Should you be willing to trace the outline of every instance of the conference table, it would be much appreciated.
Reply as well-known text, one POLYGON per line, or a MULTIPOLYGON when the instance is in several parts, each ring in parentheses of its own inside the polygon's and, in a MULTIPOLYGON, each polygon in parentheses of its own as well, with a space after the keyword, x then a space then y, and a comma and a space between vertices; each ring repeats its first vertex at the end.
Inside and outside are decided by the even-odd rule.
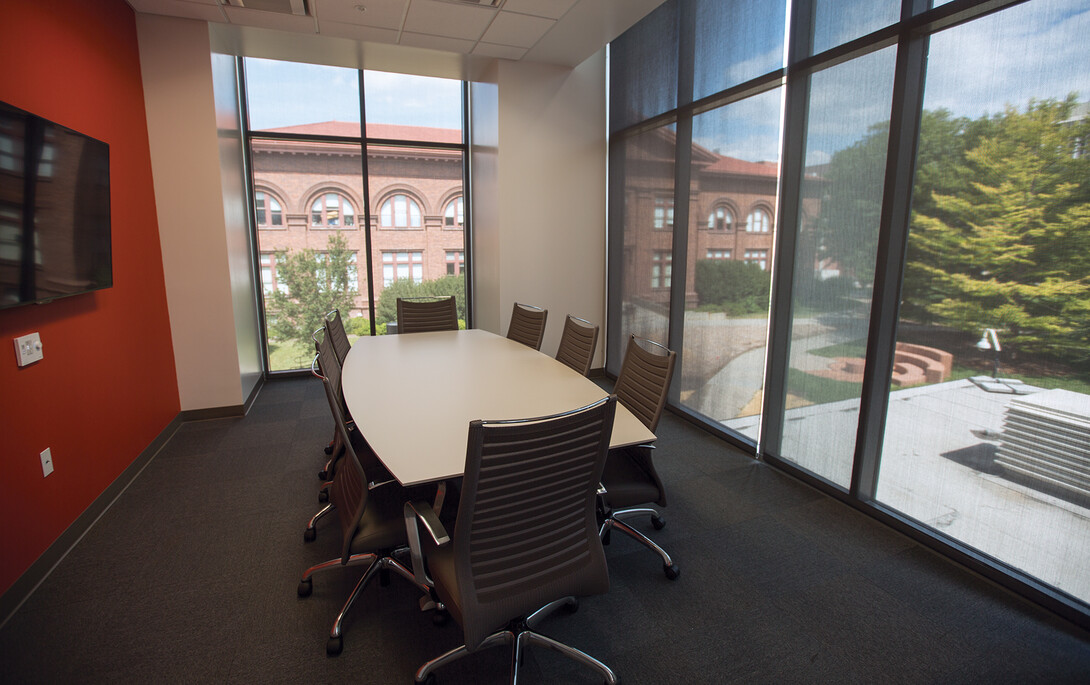
MULTIPOLYGON (((524 345, 483 330, 473 329, 365 337, 358 338, 347 355, 342 372, 342 391, 353 420, 381 461, 399 482, 407 486, 461 476, 464 469, 469 424, 473 419, 496 420, 541 417, 576 409, 608 396, 605 390, 552 357, 524 345)), ((656 436, 618 402, 610 446, 617 447, 652 442, 656 436)))

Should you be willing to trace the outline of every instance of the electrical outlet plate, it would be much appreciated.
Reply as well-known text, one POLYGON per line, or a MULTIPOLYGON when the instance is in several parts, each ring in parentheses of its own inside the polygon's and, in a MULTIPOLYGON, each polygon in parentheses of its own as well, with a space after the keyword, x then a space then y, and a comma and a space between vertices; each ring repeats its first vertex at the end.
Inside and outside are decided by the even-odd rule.
POLYGON ((39 361, 43 359, 43 351, 39 333, 35 332, 20 337, 14 338, 17 362, 20 367, 39 361))
POLYGON ((51 448, 47 448, 40 453, 40 455, 43 473, 43 477, 46 477, 52 473, 54 469, 53 461, 51 455, 51 448))

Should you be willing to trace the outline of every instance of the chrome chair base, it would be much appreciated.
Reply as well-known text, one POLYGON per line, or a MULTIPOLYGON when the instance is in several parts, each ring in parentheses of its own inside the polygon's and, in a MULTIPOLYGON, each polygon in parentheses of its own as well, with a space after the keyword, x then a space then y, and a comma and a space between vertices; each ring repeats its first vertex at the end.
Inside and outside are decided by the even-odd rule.
POLYGON ((665 524, 659 512, 651 508, 634 508, 611 512, 606 516, 600 528, 600 537, 604 540, 608 538, 610 530, 615 529, 623 533, 657 553, 663 561, 663 571, 668 579, 675 580, 679 577, 680 569, 664 549, 645 535, 627 524, 620 519, 643 514, 651 515, 653 524, 656 529, 661 529, 665 524))
MULTIPOLYGON (((297 594, 301 597, 309 596, 313 590, 311 576, 315 573, 329 568, 369 564, 368 568, 355 586, 338 614, 330 631, 326 647, 327 654, 333 656, 339 654, 343 649, 342 630, 343 619, 361 592, 376 574, 387 573, 391 570, 409 581, 426 595, 430 599, 432 590, 426 586, 419 586, 413 572, 391 556, 379 556, 373 553, 365 553, 351 556, 346 564, 342 564, 340 559, 334 559, 309 568, 304 574, 297 589, 297 594)), ((387 584, 384 579, 382 585, 387 584)))
POLYGON ((334 509, 334 504, 328 503, 311 518, 304 532, 304 540, 307 542, 313 541, 316 536, 316 525, 317 521, 329 513, 334 509))
MULTIPOLYGON (((620 681, 608 666, 579 650, 534 631, 533 627, 542 619, 563 606, 573 612, 579 605, 575 597, 567 597, 549 604, 536 611, 524 620, 506 629, 496 632, 489 636, 478 646, 477 650, 506 645, 514 645, 511 668, 511 685, 517 685, 524 647, 533 645, 550 649, 597 671, 605 680, 608 685, 618 685, 620 681)), ((434 674, 435 669, 459 659, 470 653, 464 645, 447 652, 423 664, 415 674, 415 683, 426 683, 434 674)))

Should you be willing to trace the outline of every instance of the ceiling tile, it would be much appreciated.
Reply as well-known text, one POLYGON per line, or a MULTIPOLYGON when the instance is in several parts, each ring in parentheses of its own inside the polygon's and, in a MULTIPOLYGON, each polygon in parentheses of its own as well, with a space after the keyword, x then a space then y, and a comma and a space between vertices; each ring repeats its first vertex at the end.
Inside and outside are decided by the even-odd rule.
POLYGON ((315 33, 315 27, 314 18, 307 16, 297 16, 264 11, 240 8, 224 5, 223 9, 232 24, 303 33, 315 33))
POLYGON ((555 24, 554 20, 502 11, 484 34, 482 40, 491 43, 496 44, 529 48, 536 44, 555 24))
POLYGON ((323 36, 350 39, 360 41, 366 41, 397 44, 399 32, 393 29, 381 28, 360 25, 319 20, 319 34, 323 36))
POLYGON ((515 47, 503 45, 498 45, 481 42, 477 44, 472 53, 475 55, 513 60, 519 60, 528 51, 524 48, 515 47))
POLYGON ((332 22, 370 26, 389 29, 400 29, 409 0, 321 0, 313 3, 313 10, 319 22, 320 27, 326 22, 332 22), (357 7, 364 7, 366 11, 360 11, 357 7))
POLYGON ((195 2, 186 0, 127 0, 134 10, 138 12, 196 19, 207 21, 224 22, 226 18, 215 0, 199 0, 195 2))
POLYGON ((405 31, 435 35, 445 35, 451 37, 477 41, 496 15, 498 11, 467 5, 460 5, 430 0, 410 0, 409 10, 404 26, 405 31))
POLYGON ((575 4, 577 0, 506 0, 503 6, 503 10, 553 19, 559 19, 575 4))
POLYGON ((401 34, 400 44, 409 46, 469 54, 477 41, 414 33, 406 31, 401 34))

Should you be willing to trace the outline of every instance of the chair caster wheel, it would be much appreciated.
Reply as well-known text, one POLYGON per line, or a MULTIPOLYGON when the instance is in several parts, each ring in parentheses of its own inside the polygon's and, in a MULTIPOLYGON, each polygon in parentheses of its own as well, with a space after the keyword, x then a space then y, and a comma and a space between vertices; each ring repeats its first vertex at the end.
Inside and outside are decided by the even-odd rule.
POLYGON ((327 503, 329 499, 329 494, 327 489, 323 489, 319 491, 318 497, 319 503, 327 503))
POLYGON ((326 652, 328 656, 336 656, 340 654, 343 648, 343 640, 341 636, 329 637, 326 644, 326 652))
POLYGON ((666 524, 665 520, 662 516, 656 515, 651 515, 651 521, 652 525, 655 530, 660 530, 664 528, 666 524))
POLYGON ((414 678, 414 683, 421 683, 424 685, 435 685, 437 681, 436 682, 436 677, 434 673, 429 673, 427 677, 422 681, 416 681, 414 678))
POLYGON ((300 581, 297 589, 297 593, 299 597, 305 597, 310 596, 312 589, 312 580, 309 578, 300 581))
POLYGON ((324 449, 324 453, 327 455, 331 455, 333 451, 334 447, 334 442, 330 441, 324 449))
POLYGON ((671 565, 664 565, 664 571, 665 575, 668 579, 672 581, 678 578, 680 573, 679 569, 676 564, 671 565))
POLYGON ((601 541, 604 546, 609 545, 611 536, 611 530, 607 530, 604 535, 601 535, 601 541))
POLYGON ((319 471, 318 476, 319 479, 324 482, 324 481, 328 480, 328 470, 321 470, 323 471, 319 471))
POLYGON ((316 528, 307 528, 304 532, 304 542, 311 542, 315 540, 316 536, 316 528))
POLYGON ((573 614, 577 612, 579 608, 579 603, 578 599, 573 597, 570 602, 565 603, 563 606, 563 611, 568 614, 573 614))

